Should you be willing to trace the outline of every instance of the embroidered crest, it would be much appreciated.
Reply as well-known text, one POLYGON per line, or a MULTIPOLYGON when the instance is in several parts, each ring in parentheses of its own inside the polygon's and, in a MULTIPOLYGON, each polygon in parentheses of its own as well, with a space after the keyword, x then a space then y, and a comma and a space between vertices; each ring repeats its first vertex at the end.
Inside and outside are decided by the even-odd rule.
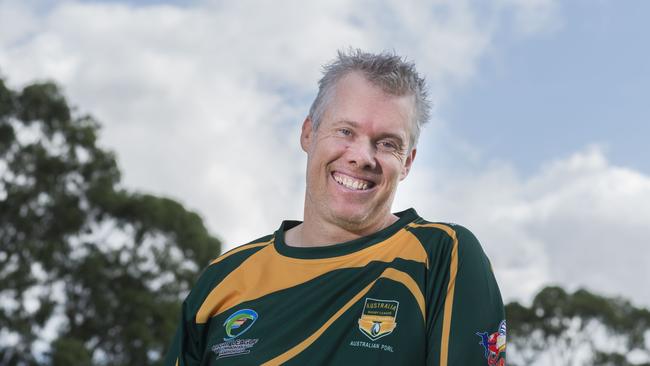
POLYGON ((397 311, 399 306, 399 302, 394 300, 383 300, 370 298, 366 298, 362 314, 358 321, 359 329, 366 336, 373 341, 385 336, 391 334, 397 325, 396 320, 397 311))
POLYGON ((251 309, 242 309, 229 316, 223 323, 224 329, 227 337, 223 338, 225 342, 213 345, 210 349, 217 355, 217 359, 228 357, 241 355, 250 353, 250 349, 257 343, 259 339, 235 339, 250 329, 258 318, 257 312, 251 309))
POLYGON ((505 358, 501 357, 501 353, 506 351, 506 334, 507 332, 506 321, 502 320, 499 325, 498 331, 491 334, 487 332, 476 332, 477 336, 481 337, 479 344, 484 347, 486 360, 489 366, 500 366, 505 365, 505 358))
POLYGON ((258 317, 258 313, 251 309, 243 309, 234 313, 226 319, 223 325, 227 336, 224 340, 226 341, 231 340, 239 336, 245 332, 254 324, 258 317))

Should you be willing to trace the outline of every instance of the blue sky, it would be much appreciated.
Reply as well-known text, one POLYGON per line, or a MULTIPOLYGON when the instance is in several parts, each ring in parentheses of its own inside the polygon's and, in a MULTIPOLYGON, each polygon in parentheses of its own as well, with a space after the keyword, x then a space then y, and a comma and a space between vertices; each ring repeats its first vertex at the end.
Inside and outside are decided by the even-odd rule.
POLYGON ((394 211, 415 207, 427 220, 461 222, 477 235, 491 259, 505 299, 527 301, 545 284, 559 284, 571 289, 583 286, 605 294, 626 296, 638 303, 650 305, 650 292, 637 291, 650 281, 650 170, 648 137, 649 51, 644 42, 650 32, 646 19, 650 3, 641 1, 461 0, 363 2, 350 0, 257 2, 253 0, 172 2, 22 1, 0 1, 0 72, 14 88, 36 80, 53 79, 62 86, 71 103, 103 123, 101 144, 117 153, 125 188, 172 197, 200 213, 211 232, 223 239, 225 250, 276 230, 282 218, 301 219, 305 157, 298 144, 299 129, 315 93, 321 65, 334 57, 337 49, 353 46, 372 51, 394 50, 414 61, 428 80, 435 107, 431 123, 423 130, 415 165, 398 191, 394 211))
POLYGON ((650 153, 647 142, 650 131, 650 49, 646 44, 650 29, 647 20, 650 9, 650 3, 642 1, 570 1, 561 3, 561 25, 555 30, 522 40, 503 29, 495 36, 494 49, 480 64, 474 80, 455 94, 451 102, 441 107, 439 113, 450 122, 450 128, 467 139, 469 143, 478 147, 491 158, 511 161, 522 173, 529 174, 546 161, 572 153, 577 148, 594 144, 603 146, 611 162, 650 173, 650 153))

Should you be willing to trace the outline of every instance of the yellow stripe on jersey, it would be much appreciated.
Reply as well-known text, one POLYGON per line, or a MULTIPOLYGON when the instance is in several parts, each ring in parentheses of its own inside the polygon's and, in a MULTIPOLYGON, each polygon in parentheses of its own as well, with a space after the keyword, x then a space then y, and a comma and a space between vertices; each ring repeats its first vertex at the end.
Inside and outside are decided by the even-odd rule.
POLYGON ((383 273, 383 277, 391 279, 404 285, 411 293, 415 299, 420 309, 423 320, 423 322, 426 322, 425 313, 425 303, 424 296, 421 291, 416 282, 410 275, 404 272, 396 270, 392 270, 389 268, 383 273))
POLYGON ((272 243, 273 239, 270 240, 265 242, 257 243, 253 243, 240 246, 229 251, 213 260, 210 264, 211 265, 215 264, 219 262, 232 255, 242 251, 245 250, 258 247, 267 245, 272 243))
POLYGON ((421 299, 421 309, 423 312, 424 302, 422 294, 417 287, 414 280, 407 273, 391 268, 387 268, 378 278, 374 280, 354 296, 333 315, 315 332, 298 344, 284 353, 262 364, 264 366, 271 366, 283 364, 297 355, 316 341, 331 325, 335 321, 366 294, 379 279, 386 278, 394 280, 405 285, 413 292, 412 288, 405 284, 404 279, 408 278, 411 282, 405 281, 412 285, 415 285, 420 298, 414 293, 419 304, 421 299))
POLYGON ((455 284, 458 267, 458 240, 455 231, 450 227, 446 225, 432 223, 428 224, 418 224, 412 223, 407 226, 414 227, 432 227, 440 229, 444 231, 452 238, 453 244, 451 256, 447 293, 444 305, 443 325, 441 339, 440 362, 440 366, 447 366, 448 360, 449 343, 453 305, 453 301, 455 289, 455 284))
POLYGON ((386 240, 353 253, 341 256, 321 259, 303 259, 286 257, 278 253, 273 245, 268 245, 249 257, 237 268, 230 273, 210 292, 197 312, 195 320, 197 324, 204 324, 211 318, 243 302, 250 301, 275 292, 302 284, 329 272, 340 269, 364 267, 372 261, 390 262, 398 258, 415 261, 421 263, 427 263, 427 253, 417 239, 405 229, 402 229, 386 240))

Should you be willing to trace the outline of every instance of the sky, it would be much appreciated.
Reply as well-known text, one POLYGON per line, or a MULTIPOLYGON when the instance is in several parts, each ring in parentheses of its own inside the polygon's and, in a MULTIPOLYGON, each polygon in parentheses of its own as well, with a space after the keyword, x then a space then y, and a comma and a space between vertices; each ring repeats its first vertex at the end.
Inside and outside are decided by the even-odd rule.
POLYGON ((465 0, 405 1, 206 1, 0 1, 0 75, 15 88, 40 80, 55 80, 80 113, 90 113, 102 123, 101 146, 116 151, 125 189, 172 197, 200 214, 211 232, 222 240, 226 250, 274 231, 283 219, 302 219, 305 157, 298 144, 300 126, 314 97, 322 65, 349 46, 372 51, 392 50, 414 62, 427 80, 434 107, 432 119, 423 129, 413 170, 399 188, 393 211, 414 207, 427 220, 459 223, 474 231, 491 260, 505 300, 527 302, 545 285, 558 284, 572 290, 582 287, 607 295, 622 296, 650 308, 650 162, 650 149, 645 141, 650 134, 650 49, 645 44, 650 26, 644 18, 650 7, 645 1, 465 0))

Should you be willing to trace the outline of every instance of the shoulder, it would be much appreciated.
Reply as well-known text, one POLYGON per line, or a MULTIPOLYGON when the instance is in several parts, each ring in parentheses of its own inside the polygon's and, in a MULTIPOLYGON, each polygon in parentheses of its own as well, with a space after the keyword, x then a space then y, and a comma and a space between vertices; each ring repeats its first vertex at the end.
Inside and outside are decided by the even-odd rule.
POLYGON ((445 245, 452 247, 457 246, 458 250, 467 251, 482 251, 479 241, 473 233, 467 227, 454 223, 429 221, 419 218, 408 225, 407 229, 415 235, 425 247, 445 245))
POLYGON ((471 263, 471 267, 491 268, 490 262, 479 241, 472 231, 465 226, 454 223, 429 221, 420 218, 409 224, 407 229, 413 233, 429 255, 429 259, 435 263, 436 260, 456 260, 460 266, 471 263))
POLYGON ((269 245, 273 244, 274 237, 273 233, 254 240, 242 245, 237 246, 234 248, 220 255, 212 261, 208 267, 209 268, 221 262, 225 262, 240 261, 244 260, 251 255, 265 247, 269 245))
POLYGON ((455 288, 459 298, 479 300, 491 302, 498 309, 503 307, 501 297, 491 263, 482 246, 472 231, 464 226, 453 223, 431 222, 425 220, 417 221, 413 223, 413 230, 419 229, 421 240, 429 253, 433 272, 441 270, 448 271, 450 277, 455 277, 455 288), (426 241, 427 231, 429 236, 436 239, 426 241))
POLYGON ((199 282, 204 281, 212 281, 211 278, 220 274, 228 273, 237 267, 252 255, 266 247, 266 246, 273 245, 274 236, 271 234, 259 238, 242 245, 240 245, 220 255, 216 258, 206 267, 200 277, 199 282))
POLYGON ((219 284, 225 277, 238 267, 251 256, 268 245, 273 245, 273 235, 266 235, 245 244, 236 247, 222 254, 213 260, 201 273, 186 300, 191 307, 197 307, 206 298, 213 288, 219 284))

